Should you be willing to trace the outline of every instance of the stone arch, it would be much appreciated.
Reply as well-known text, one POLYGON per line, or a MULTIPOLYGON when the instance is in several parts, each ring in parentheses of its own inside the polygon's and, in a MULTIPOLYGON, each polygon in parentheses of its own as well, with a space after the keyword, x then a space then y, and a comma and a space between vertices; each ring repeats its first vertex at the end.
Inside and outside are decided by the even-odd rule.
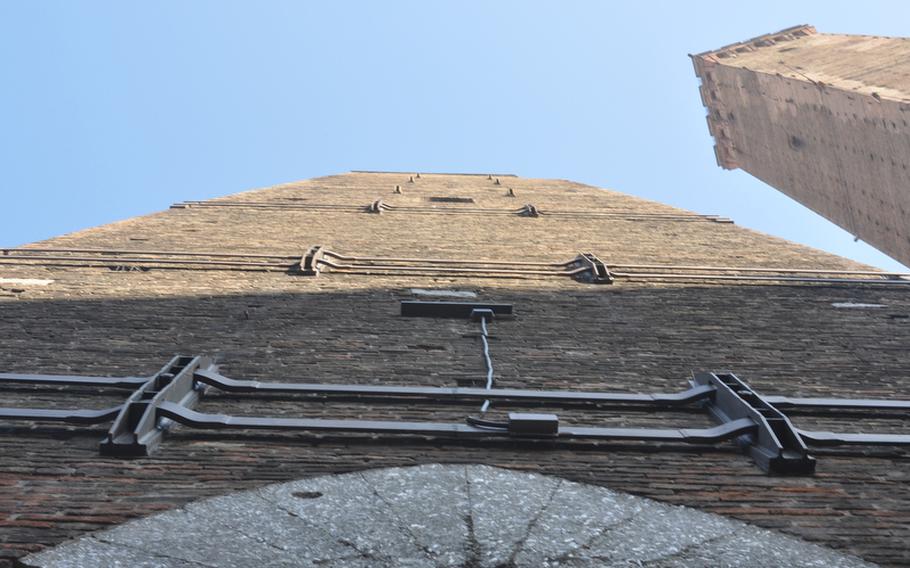
POLYGON ((23 558, 24 566, 58 567, 71 566, 194 567, 301 566, 344 567, 391 566, 429 567, 650 566, 658 567, 725 566, 859 567, 869 565, 858 559, 778 533, 686 507, 674 506, 596 486, 576 483, 558 478, 479 465, 434 465, 381 469, 311 478, 194 502, 179 509, 130 522, 23 558))

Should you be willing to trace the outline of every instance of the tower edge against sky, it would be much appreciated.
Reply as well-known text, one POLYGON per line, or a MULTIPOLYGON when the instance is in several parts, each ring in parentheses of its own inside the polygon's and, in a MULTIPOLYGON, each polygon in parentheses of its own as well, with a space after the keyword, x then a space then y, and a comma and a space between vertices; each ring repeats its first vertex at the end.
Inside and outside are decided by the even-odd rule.
POLYGON ((813 26, 801 25, 692 56, 703 102, 708 111, 707 124, 714 141, 717 164, 726 169, 743 169, 901 262, 910 263, 910 132, 910 39, 817 33, 813 26))

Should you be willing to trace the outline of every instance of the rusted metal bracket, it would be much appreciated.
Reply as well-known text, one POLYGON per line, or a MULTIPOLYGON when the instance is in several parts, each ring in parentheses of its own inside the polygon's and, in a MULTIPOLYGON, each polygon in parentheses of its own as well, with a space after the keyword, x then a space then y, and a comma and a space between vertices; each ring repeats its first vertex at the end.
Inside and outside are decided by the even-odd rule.
POLYGON ((304 275, 309 276, 318 276, 321 272, 323 270, 322 261, 325 255, 325 248, 319 245, 316 245, 309 248, 299 262, 299 272, 304 275))
POLYGON ((520 216, 531 217, 539 217, 541 214, 537 207, 531 204, 527 204, 522 208, 520 209, 518 213, 520 216))
POLYGON ((376 214, 380 214, 386 211, 391 210, 391 206, 388 205, 383 202, 382 199, 378 199, 372 203, 366 208, 367 212, 376 214))
POLYGON ((586 270, 576 272, 573 277, 578 281, 599 284, 613 284, 614 278, 606 264, 591 252, 579 253, 571 267, 586 268, 586 270))

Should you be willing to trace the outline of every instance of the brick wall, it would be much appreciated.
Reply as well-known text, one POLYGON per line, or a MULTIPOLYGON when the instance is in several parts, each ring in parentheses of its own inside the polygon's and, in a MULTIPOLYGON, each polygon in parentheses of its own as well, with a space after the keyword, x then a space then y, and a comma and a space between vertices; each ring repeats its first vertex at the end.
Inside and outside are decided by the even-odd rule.
MULTIPOLYGON (((692 371, 730 369, 767 394, 906 397, 910 370, 905 351, 910 335, 910 298, 905 290, 858 286, 659 283, 621 281, 607 287, 566 280, 370 276, 327 273, 315 278, 283 273, 194 270, 112 271, 104 268, 0 265, 0 278, 53 279, 49 285, 4 285, 0 292, 0 371, 127 375, 151 374, 176 353, 215 355, 226 376, 267 380, 451 386, 484 375, 475 326, 463 320, 401 319, 397 304, 415 288, 472 291, 481 299, 515 304, 516 317, 493 322, 491 348, 499 386, 649 392, 682 391, 692 371), (841 302, 880 304, 882 308, 835 308, 841 302)), ((732 446, 655 452, 639 445, 577 444, 529 445, 250 432, 176 430, 153 456, 132 461, 99 457, 96 447, 106 428, 0 422, 0 557, 10 559, 84 533, 203 497, 289 479, 375 467, 433 462, 488 464, 547 473, 725 514, 889 564, 910 563, 910 470, 906 452, 890 450, 821 450, 815 477, 768 477, 732 446)), ((570 182, 506 177, 427 175, 357 173, 316 179, 228 197, 226 201, 267 201, 296 207, 273 209, 195 207, 175 209, 53 239, 39 246, 298 254, 314 243, 348 254, 562 261, 589 249, 607 262, 625 262, 849 269, 865 268, 850 261, 732 225, 704 220, 637 220, 362 212, 298 209, 306 203, 365 205, 379 198, 393 205, 427 205, 431 196, 472 197, 475 204, 442 204, 448 207, 517 208, 529 202, 542 209, 685 213, 659 204, 570 182)), ((204 399, 199 410, 251 415, 461 420, 470 407, 352 405, 216 395, 204 399)), ((28 387, 0 389, 4 405, 100 407, 119 403, 123 394, 94 389, 61 389, 28 387)), ((588 425, 707 425, 703 416, 687 413, 621 415, 602 408, 559 411, 562 421, 588 425)), ((905 419, 884 416, 862 422, 872 431, 907 432, 905 419)), ((856 430, 849 420, 796 418, 798 426, 856 430)))
POLYGON ((718 164, 728 169, 743 169, 903 263, 910 263, 910 90, 910 39, 813 33, 815 29, 799 27, 693 57, 710 130, 715 139, 718 164))

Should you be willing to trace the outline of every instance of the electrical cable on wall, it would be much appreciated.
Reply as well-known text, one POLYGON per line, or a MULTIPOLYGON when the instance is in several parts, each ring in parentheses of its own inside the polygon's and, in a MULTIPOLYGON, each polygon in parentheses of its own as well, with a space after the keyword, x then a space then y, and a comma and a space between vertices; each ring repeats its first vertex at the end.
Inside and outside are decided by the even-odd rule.
MULTIPOLYGON (((493 386, 493 377, 494 371, 489 349, 489 337, 486 322, 487 314, 480 314, 481 332, 481 338, 483 345, 483 353, 486 370, 487 370, 485 388, 490 391, 493 386)), ((481 409, 481 413, 486 413, 491 403, 491 400, 485 400, 482 405, 481 409)), ((492 317, 492 312, 490 312, 488 317, 492 317)))

